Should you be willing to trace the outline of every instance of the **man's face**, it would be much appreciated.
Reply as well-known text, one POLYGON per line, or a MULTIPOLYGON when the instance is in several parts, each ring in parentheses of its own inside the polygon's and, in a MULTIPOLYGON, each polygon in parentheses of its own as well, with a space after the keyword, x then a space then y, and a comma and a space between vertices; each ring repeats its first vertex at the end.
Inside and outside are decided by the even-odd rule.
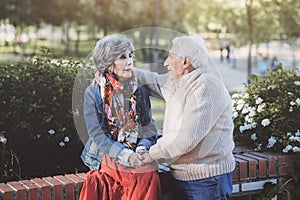
POLYGON ((170 79, 171 77, 171 80, 177 81, 183 76, 184 68, 183 70, 184 61, 184 57, 176 53, 176 47, 175 49, 174 46, 170 49, 169 54, 169 55, 167 58, 164 63, 164 66, 168 68, 170 79))

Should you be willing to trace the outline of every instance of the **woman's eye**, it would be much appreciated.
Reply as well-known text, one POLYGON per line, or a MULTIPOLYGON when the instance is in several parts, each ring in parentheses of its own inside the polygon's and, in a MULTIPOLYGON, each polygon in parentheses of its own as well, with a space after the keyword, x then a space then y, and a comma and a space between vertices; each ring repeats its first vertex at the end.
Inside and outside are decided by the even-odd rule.
POLYGON ((126 55, 121 55, 120 59, 126 59, 126 55))

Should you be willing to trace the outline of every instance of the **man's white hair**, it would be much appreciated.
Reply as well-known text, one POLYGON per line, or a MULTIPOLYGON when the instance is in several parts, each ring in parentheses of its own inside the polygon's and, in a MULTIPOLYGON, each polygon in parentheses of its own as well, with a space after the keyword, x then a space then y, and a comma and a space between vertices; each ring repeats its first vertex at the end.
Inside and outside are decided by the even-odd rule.
POLYGON ((199 35, 194 35, 186 36, 182 36, 174 38, 172 41, 175 53, 183 57, 189 57, 194 68, 200 67, 203 66, 207 66, 208 62, 208 52, 204 39, 199 35))

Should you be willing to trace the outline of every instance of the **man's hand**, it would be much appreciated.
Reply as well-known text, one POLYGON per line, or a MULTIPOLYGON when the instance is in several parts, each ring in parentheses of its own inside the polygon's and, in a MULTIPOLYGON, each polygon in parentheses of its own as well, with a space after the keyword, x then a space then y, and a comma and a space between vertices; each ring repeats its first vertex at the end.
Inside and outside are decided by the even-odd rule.
POLYGON ((140 158, 139 155, 140 154, 134 153, 129 157, 129 162, 132 167, 137 168, 138 168, 144 165, 144 164, 140 158))

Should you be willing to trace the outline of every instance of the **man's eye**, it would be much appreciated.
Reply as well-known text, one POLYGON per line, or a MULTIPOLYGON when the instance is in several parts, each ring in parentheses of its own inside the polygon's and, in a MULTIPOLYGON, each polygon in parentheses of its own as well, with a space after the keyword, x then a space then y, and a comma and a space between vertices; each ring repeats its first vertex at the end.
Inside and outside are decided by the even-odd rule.
POLYGON ((126 59, 126 55, 122 55, 121 54, 120 59, 126 59))

